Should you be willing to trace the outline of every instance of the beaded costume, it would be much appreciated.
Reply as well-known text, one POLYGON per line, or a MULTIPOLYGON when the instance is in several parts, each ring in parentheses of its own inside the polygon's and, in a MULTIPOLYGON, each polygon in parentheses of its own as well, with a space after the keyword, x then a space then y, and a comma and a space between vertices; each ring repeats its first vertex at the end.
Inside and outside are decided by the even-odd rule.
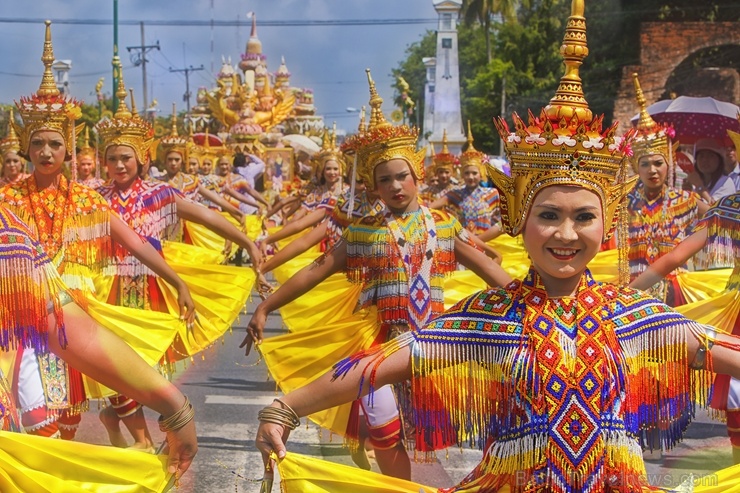
POLYGON ((479 186, 471 190, 466 186, 453 189, 447 192, 446 196, 450 205, 458 210, 458 218, 460 222, 466 230, 474 234, 482 233, 491 228, 500 221, 499 200, 499 195, 495 188, 490 188, 479 186))
POLYGON ((345 229, 353 222, 367 216, 371 216, 380 213, 385 209, 385 205, 379 198, 371 199, 368 197, 366 191, 356 194, 354 201, 350 201, 347 193, 341 195, 336 202, 331 214, 327 219, 327 227, 325 240, 326 244, 324 250, 332 248, 341 238, 345 229), (350 203, 353 208, 352 212, 349 211, 350 203))

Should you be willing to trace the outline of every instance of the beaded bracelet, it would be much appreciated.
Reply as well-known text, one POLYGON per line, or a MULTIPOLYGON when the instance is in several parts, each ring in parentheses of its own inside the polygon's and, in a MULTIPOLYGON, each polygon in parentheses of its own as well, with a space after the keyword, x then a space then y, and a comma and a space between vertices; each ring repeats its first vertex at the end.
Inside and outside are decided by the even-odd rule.
POLYGON ((185 401, 183 405, 179 410, 169 417, 165 418, 161 414, 158 419, 159 429, 163 432, 177 431, 183 427, 195 417, 195 411, 187 396, 185 396, 185 401))

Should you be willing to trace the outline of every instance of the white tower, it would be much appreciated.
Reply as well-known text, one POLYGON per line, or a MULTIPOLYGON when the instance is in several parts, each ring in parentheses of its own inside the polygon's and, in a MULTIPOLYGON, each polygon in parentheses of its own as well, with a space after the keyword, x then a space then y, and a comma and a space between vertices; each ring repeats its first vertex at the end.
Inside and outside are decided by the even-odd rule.
POLYGON ((441 148, 443 130, 447 130, 448 142, 448 147, 451 153, 459 154, 466 139, 463 129, 461 110, 458 49, 457 23, 463 0, 433 0, 433 5, 439 16, 437 35, 437 43, 436 56, 434 60, 425 60, 428 77, 434 72, 434 78, 433 85, 428 81, 425 91, 425 96, 431 96, 431 99, 426 99, 424 122, 433 122, 430 128, 425 126, 425 133, 431 130, 431 134, 426 141, 434 143, 436 148, 441 148))

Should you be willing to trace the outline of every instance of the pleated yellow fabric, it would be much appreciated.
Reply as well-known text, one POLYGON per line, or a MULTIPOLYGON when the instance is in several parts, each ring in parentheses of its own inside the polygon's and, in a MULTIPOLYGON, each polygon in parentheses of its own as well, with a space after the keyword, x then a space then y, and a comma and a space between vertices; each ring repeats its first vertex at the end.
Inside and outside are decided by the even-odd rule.
POLYGON ((730 291, 711 298, 680 306, 674 309, 689 318, 698 322, 711 325, 728 333, 732 333, 734 324, 740 312, 740 292, 736 291, 730 291))
POLYGON ((158 493, 164 491, 170 478, 165 469, 167 457, 154 455, 112 447, 100 446, 0 431, 0 490, 4 493, 75 493, 79 492, 116 493, 158 493))
POLYGON ((163 253, 166 259, 178 263, 205 264, 209 264, 213 265, 220 264, 224 261, 224 256, 222 252, 203 247, 176 242, 165 241, 162 245, 163 253))
POLYGON ((699 271, 683 272, 678 274, 677 279, 682 292, 688 303, 691 303, 710 298, 720 295, 724 290, 730 275, 733 269, 727 268, 705 271, 699 271))
MULTIPOLYGON (((202 225, 187 221, 183 221, 193 245, 201 247, 214 252, 223 252, 226 242, 226 240, 214 232, 202 225)), ((232 249, 230 255, 234 253, 237 247, 238 246, 232 245, 232 249)), ((225 256, 221 255, 221 259, 220 263, 225 260, 225 256)))
MULTIPOLYGON (((277 244, 278 248, 283 248, 291 242, 303 236, 309 232, 313 228, 307 228, 293 235, 278 241, 277 244)), ((283 226, 276 226, 267 228, 268 235, 275 233, 281 230, 283 226)), ((319 251, 318 247, 314 247, 315 251, 319 251)))
POLYGON ((293 453, 289 453, 278 464, 278 470, 281 480, 281 493, 338 493, 342 492, 363 493, 434 493, 438 489, 420 485, 415 483, 367 471, 354 467, 338 464, 293 453))
MULTIPOLYGON (((377 313, 374 307, 357 313, 348 318, 328 324, 324 323, 304 328, 298 332, 267 338, 258 347, 273 378, 284 392, 290 392, 314 380, 331 368, 334 363, 361 350, 369 348, 378 335, 377 313)), ((309 416, 311 420, 323 427, 341 435, 345 434, 350 414, 350 403, 309 416)))
MULTIPOLYGON (((437 488, 398 479, 353 467, 322 460, 289 452, 286 457, 278 462, 278 471, 280 476, 282 493, 342 493, 346 492, 359 493, 435 493, 437 488)), ((695 479, 693 493, 740 493, 740 464, 695 479)), ((643 493, 659 491, 678 493, 689 490, 681 489, 667 489, 643 487, 643 493)), ((506 487, 494 492, 488 491, 484 493, 509 493, 510 489, 506 487)), ((689 473, 686 471, 680 471, 681 476, 689 473)))

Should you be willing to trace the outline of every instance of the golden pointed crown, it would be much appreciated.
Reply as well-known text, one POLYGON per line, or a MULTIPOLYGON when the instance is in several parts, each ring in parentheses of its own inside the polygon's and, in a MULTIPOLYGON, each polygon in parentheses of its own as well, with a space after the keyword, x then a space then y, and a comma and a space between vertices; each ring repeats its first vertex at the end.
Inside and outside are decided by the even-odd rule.
POLYGON ((19 137, 21 153, 27 153, 31 136, 37 131, 48 130, 57 131, 63 136, 69 157, 75 144, 75 127, 74 123, 81 115, 80 103, 72 98, 68 98, 60 94, 55 82, 51 67, 54 61, 53 47, 51 37, 51 21, 46 20, 45 37, 43 52, 41 59, 45 67, 40 86, 36 94, 28 97, 23 97, 15 103, 24 125, 12 124, 19 137))
POLYGON ((442 148, 441 152, 433 155, 433 168, 435 173, 442 168, 451 171, 459 165, 459 161, 458 158, 449 152, 448 145, 447 131, 444 128, 443 133, 442 148))
POLYGON ((125 101, 126 95, 122 72, 119 67, 118 72, 118 88, 116 94, 119 100, 119 104, 113 118, 100 121, 97 125, 98 134, 102 142, 103 153, 109 147, 115 145, 123 145, 131 147, 134 151, 138 162, 145 165, 150 161, 152 145, 154 141, 154 131, 152 125, 137 114, 132 90, 131 95, 132 108, 130 111, 125 101))
POLYGON ((344 156, 336 142, 336 122, 334 122, 331 130, 325 128, 322 142, 322 146, 319 152, 315 154, 313 158, 314 174, 317 179, 320 179, 325 165, 328 161, 332 160, 336 161, 340 169, 340 174, 344 175, 346 169, 344 156))
POLYGON ((171 130, 169 134, 161 138, 158 143, 157 150, 158 160, 163 163, 165 162, 167 154, 173 151, 181 153, 183 163, 187 163, 191 146, 191 141, 185 136, 179 136, 177 128, 177 116, 175 103, 173 103, 172 108, 171 130))
POLYGON ((6 152, 11 152, 18 153, 20 150, 20 141, 18 137, 13 124, 14 122, 13 108, 11 107, 9 111, 9 117, 8 132, 7 136, 0 141, 0 156, 4 156, 6 152))
POLYGON ((220 147, 215 147, 210 145, 210 134, 207 126, 205 130, 204 140, 202 144, 197 144, 191 134, 190 139, 191 141, 189 151, 189 157, 196 157, 201 165, 204 159, 210 159, 214 167, 219 156, 218 153, 220 147))
POLYGON ((636 96, 636 100, 640 109, 638 122, 634 138, 631 143, 632 155, 630 159, 631 164, 635 173, 637 173, 640 158, 648 155, 661 154, 665 159, 669 166, 673 166, 673 158, 679 144, 678 140, 672 143, 672 140, 675 136, 675 131, 671 126, 658 124, 647 111, 646 99, 640 85, 637 73, 632 73, 636 96))
POLYGON ((487 175, 487 168, 488 158, 486 154, 475 149, 473 142, 473 137, 470 122, 468 119, 467 126, 467 143, 468 145, 466 151, 461 154, 459 158, 460 168, 462 169, 469 166, 476 166, 482 178, 487 175))
POLYGON ((85 130, 84 137, 82 145, 77 152, 77 156, 78 158, 82 156, 88 156, 94 158, 96 157, 96 149, 90 145, 89 132, 89 127, 85 126, 85 130))
MULTIPOLYGON (((733 144, 735 148, 736 154, 736 155, 740 155, 740 134, 731 130, 727 130, 727 133, 733 144)), ((737 119, 740 124, 740 110, 737 115, 737 119)))
POLYGON ((594 118, 583 93, 579 67, 588 53, 584 12, 584 0, 572 0, 571 11, 560 52, 564 59, 565 71, 555 95, 537 118, 530 112, 527 124, 515 112, 513 116, 514 126, 513 132, 502 117, 493 120, 504 144, 511 169, 510 177, 489 164, 489 175, 501 193, 501 206, 504 229, 513 237, 521 232, 536 194, 545 187, 553 185, 573 185, 591 190, 600 197, 603 210, 605 238, 610 236, 620 202, 638 177, 625 178, 624 158, 632 132, 620 139, 615 136, 617 122, 602 132, 603 115, 594 118))
POLYGON ((426 149, 418 151, 416 147, 419 130, 406 125, 394 126, 386 120, 381 108, 383 100, 378 94, 369 69, 366 69, 370 93, 370 99, 369 103, 371 108, 370 121, 364 132, 357 134, 346 140, 342 148, 348 153, 352 151, 357 153, 357 173, 368 188, 375 189, 374 169, 378 165, 393 159, 402 159, 408 163, 412 172, 417 180, 423 180, 425 174, 423 165, 426 149))

